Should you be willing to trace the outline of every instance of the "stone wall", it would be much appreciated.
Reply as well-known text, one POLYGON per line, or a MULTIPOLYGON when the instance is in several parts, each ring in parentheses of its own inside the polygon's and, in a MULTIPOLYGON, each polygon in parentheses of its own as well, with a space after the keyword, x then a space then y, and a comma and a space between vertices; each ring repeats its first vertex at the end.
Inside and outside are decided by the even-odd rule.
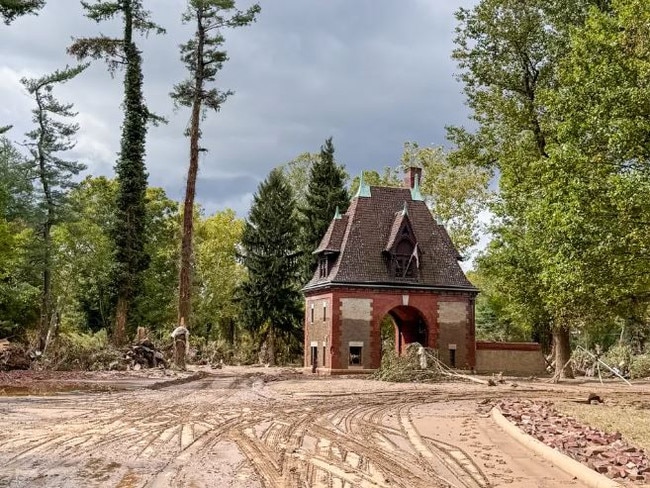
POLYGON ((373 307, 373 299, 369 298, 340 298, 340 320, 341 326, 339 355, 342 368, 354 368, 358 366, 350 366, 350 347, 362 347, 362 352, 361 362, 363 368, 372 368, 371 345, 372 311, 373 307))
POLYGON ((502 372, 507 374, 527 376, 545 374, 545 362, 541 347, 538 343, 516 343, 494 342, 476 342, 476 371, 480 373, 495 373, 502 372))
POLYGON ((471 360, 468 353, 469 313, 467 301, 438 301, 438 329, 439 333, 437 345, 439 357, 447 365, 458 368, 471 368, 471 360), (452 365, 452 356, 454 360, 452 365))

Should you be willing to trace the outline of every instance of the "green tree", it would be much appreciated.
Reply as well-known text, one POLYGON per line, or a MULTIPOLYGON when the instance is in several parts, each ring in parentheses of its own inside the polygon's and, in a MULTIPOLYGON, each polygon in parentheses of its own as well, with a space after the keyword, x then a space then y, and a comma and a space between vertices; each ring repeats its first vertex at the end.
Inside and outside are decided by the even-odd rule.
MULTIPOLYGON (((118 189, 117 181, 102 177, 88 177, 69 195, 76 217, 58 225, 53 234, 57 251, 56 262, 55 292, 61 307, 62 323, 68 328, 94 332, 110 328, 115 306, 112 268, 115 244, 110 234, 115 216, 116 196, 118 189)), ((148 188, 146 194, 146 232, 148 236, 146 251, 151 257, 151 264, 142 275, 142 292, 134 301, 132 309, 133 322, 144 325, 154 331, 162 333, 175 318, 175 289, 178 265, 178 240, 180 220, 178 203, 168 198, 161 188, 148 188)), ((126 332, 133 333, 135 328, 130 328, 126 332)))
POLYGON ((488 187, 493 174, 490 170, 473 164, 453 165, 449 162, 447 155, 442 147, 420 147, 417 143, 407 142, 404 146, 404 152, 401 159, 403 169, 410 166, 422 167, 423 172, 420 190, 433 214, 440 223, 444 225, 457 249, 461 255, 467 255, 470 249, 477 244, 482 227, 478 215, 487 209, 492 195, 488 187))
POLYGON ((257 3, 245 11, 236 10, 234 0, 189 0, 187 10, 183 17, 184 23, 191 22, 196 25, 196 31, 193 38, 181 46, 181 58, 189 72, 190 78, 176 85, 171 95, 176 105, 192 108, 188 133, 190 140, 190 154, 183 215, 183 224, 179 281, 179 300, 178 315, 179 321, 184 318, 186 326, 190 327, 192 277, 193 231, 194 218, 193 214, 200 150, 206 150, 200 147, 201 132, 200 127, 201 120, 205 118, 208 109, 218 112, 228 96, 232 94, 231 90, 223 91, 216 88, 207 88, 208 84, 213 83, 227 58, 226 51, 221 49, 225 40, 222 33, 222 29, 242 27, 252 23, 261 9, 257 3))
POLYGON ((232 348, 236 337, 237 320, 239 315, 239 305, 233 298, 245 275, 245 268, 237 261, 237 247, 241 240, 245 221, 236 217, 234 210, 226 209, 199 221, 196 236, 196 290, 193 307, 196 319, 195 332, 202 333, 207 337, 216 335, 226 340, 232 348))
MULTIPOLYGON (((403 185, 402 177, 400 172, 400 168, 385 166, 381 174, 375 170, 363 170, 362 173, 365 183, 371 186, 378 186, 399 187, 403 185)), ((350 183, 350 195, 353 197, 358 192, 360 181, 360 176, 355 176, 350 183)))
POLYGON ((306 201, 306 196, 309 184, 309 177, 312 166, 320 160, 320 153, 314 153, 304 152, 287 163, 280 166, 293 192, 296 203, 296 208, 300 208, 304 206, 306 201))
POLYGON ((31 258, 30 246, 35 236, 30 224, 34 214, 33 203, 33 192, 29 165, 20 153, 8 139, 0 137, 0 337, 23 336, 29 326, 38 321, 39 299, 39 282, 38 269, 31 258))
POLYGON ((82 181, 79 186, 70 192, 69 199, 74 218, 68 219, 55 227, 53 231, 54 246, 56 250, 55 261, 54 291, 61 315, 62 326, 67 329, 96 332, 103 329, 110 329, 114 308, 114 290, 112 284, 112 274, 114 243, 109 234, 115 218, 115 210, 117 187, 116 182, 105 177, 88 177, 82 181))
POLYGON ((298 209, 301 226, 301 249, 302 253, 301 264, 302 283, 306 284, 313 274, 317 265, 316 256, 312 254, 317 247, 327 230, 333 218, 337 208, 342 213, 346 212, 349 202, 349 195, 345 186, 346 174, 344 168, 335 163, 334 154, 334 147, 330 136, 321 147, 319 159, 310 166, 308 185, 304 205, 298 209))
POLYGON ((55 325, 52 297, 52 257, 53 249, 51 237, 52 227, 62 218, 66 205, 67 192, 74 186, 72 178, 85 168, 84 164, 62 159, 59 155, 75 147, 74 137, 79 128, 78 124, 65 122, 65 119, 74 118, 77 114, 72 111, 73 104, 62 104, 54 98, 52 91, 55 85, 68 82, 85 69, 88 65, 82 65, 74 68, 69 68, 35 79, 24 79, 20 80, 35 100, 36 108, 32 111, 35 128, 26 134, 30 141, 25 144, 30 150, 32 170, 40 185, 40 220, 38 224, 38 233, 42 240, 42 292, 39 331, 39 349, 44 352, 55 325))
POLYGON ((612 1, 606 10, 591 8, 585 24, 572 31, 567 55, 559 62, 557 73, 557 89, 544 91, 541 98, 548 108, 547 126, 556 134, 557 142, 548 146, 553 169, 541 178, 543 191, 529 212, 533 225, 543 219, 549 222, 547 231, 537 238, 546 242, 539 255, 545 270, 543 277, 548 290, 549 306, 562 313, 562 318, 578 327, 608 318, 611 322, 622 321, 639 349, 647 336, 647 312, 650 301, 650 279, 647 272, 650 248, 646 228, 650 218, 650 204, 646 197, 650 188, 650 110, 645 102, 650 94, 650 48, 647 41, 649 35, 650 7, 642 1, 612 1))
POLYGON ((161 35, 165 30, 150 20, 150 13, 143 8, 141 0, 102 1, 98 0, 93 4, 82 1, 87 17, 97 22, 107 21, 121 15, 123 24, 123 38, 111 38, 104 36, 76 39, 67 51, 79 59, 105 59, 111 72, 121 66, 125 66, 124 91, 124 121, 122 127, 121 148, 116 167, 118 185, 117 202, 117 213, 112 234, 115 244, 114 282, 117 292, 113 341, 118 344, 124 342, 129 310, 141 289, 143 271, 147 269, 150 259, 145 250, 146 242, 146 221, 145 194, 147 186, 147 176, 144 159, 147 121, 161 121, 146 108, 142 89, 143 81, 141 54, 134 40, 134 33, 147 34, 152 31, 161 35))
POLYGON ((562 2, 558 0, 483 0, 471 9, 460 9, 457 13, 458 24, 453 56, 458 62, 467 102, 477 129, 473 133, 458 127, 449 127, 449 138, 457 146, 450 156, 451 163, 459 165, 472 163, 495 169, 499 175, 499 199, 492 208, 497 220, 493 233, 498 240, 500 251, 505 249, 510 263, 525 267, 512 269, 513 276, 525 276, 542 293, 523 297, 519 309, 530 305, 536 310, 543 308, 545 313, 536 314, 538 318, 548 317, 546 328, 553 328, 557 369, 556 376, 573 376, 568 362, 570 351, 570 332, 575 323, 562 310, 554 309, 544 286, 547 268, 538 250, 550 251, 545 235, 551 223, 541 220, 541 206, 533 210, 533 205, 544 191, 542 178, 552 174, 549 146, 555 143, 557 136, 553 123, 549 123, 549 109, 542 96, 545 91, 559 89, 558 70, 559 61, 567 54, 571 29, 582 25, 591 6, 607 8, 608 1, 584 0, 576 2, 562 2), (539 264, 532 270, 525 266, 531 262, 539 264), (542 228, 534 227, 542 221, 542 228))
POLYGON ((29 14, 36 14, 45 4, 45 0, 0 0, 0 14, 5 24, 9 25, 12 22, 18 17, 29 14))
MULTIPOLYGON (((133 307, 133 323, 143 325, 162 334, 176 319, 177 282, 178 278, 179 258, 178 242, 180 233, 181 218, 179 202, 169 199, 162 188, 149 187, 146 192, 146 213, 145 232, 148 237, 145 247, 145 251, 150 258, 150 264, 142 276, 142 292, 136 297, 133 307)), ((131 327, 128 331, 134 333, 136 328, 131 327)))
POLYGON ((300 350, 300 341, 302 310, 302 302, 298 284, 299 272, 298 250, 299 240, 298 224, 295 216, 294 201, 292 191, 280 169, 274 169, 258 188, 243 232, 241 246, 241 261, 248 273, 238 292, 244 321, 249 330, 259 339, 260 344, 265 343, 268 349, 271 362, 276 362, 277 346, 283 345, 286 351, 294 353, 300 350))

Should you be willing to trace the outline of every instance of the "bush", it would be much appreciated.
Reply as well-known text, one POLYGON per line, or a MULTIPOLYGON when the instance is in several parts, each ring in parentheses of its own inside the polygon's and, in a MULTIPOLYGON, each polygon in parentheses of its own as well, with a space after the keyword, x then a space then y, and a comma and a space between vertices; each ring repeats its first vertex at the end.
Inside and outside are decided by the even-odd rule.
POLYGON ((633 355, 631 347, 626 345, 620 345, 620 344, 610 348, 602 358, 603 361, 611 367, 618 369, 621 374, 627 374, 630 370, 630 366, 633 355))
POLYGON ((646 353, 646 354, 634 356, 631 361, 629 370, 631 378, 635 379, 644 378, 650 377, 650 354, 646 353))
POLYGON ((43 366, 56 370, 99 370, 123 368, 122 361, 123 353, 111 345, 108 339, 107 333, 105 329, 95 333, 63 332, 56 340, 47 351, 43 361, 43 366))

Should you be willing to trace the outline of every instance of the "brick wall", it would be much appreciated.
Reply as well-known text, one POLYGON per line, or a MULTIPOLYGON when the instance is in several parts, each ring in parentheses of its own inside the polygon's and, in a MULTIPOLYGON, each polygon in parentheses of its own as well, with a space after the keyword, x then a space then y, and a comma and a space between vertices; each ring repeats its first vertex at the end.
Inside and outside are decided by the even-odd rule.
POLYGON ((305 327, 305 367, 310 366, 311 342, 317 342, 319 349, 319 368, 322 367, 322 344, 326 343, 326 358, 324 367, 333 370, 346 370, 349 366, 349 352, 350 342, 363 344, 362 364, 364 369, 374 369, 379 368, 382 354, 380 326, 382 320, 390 311, 411 314, 415 310, 423 318, 427 328, 426 346, 432 348, 439 348, 441 359, 449 361, 449 344, 456 344, 456 367, 473 367, 475 362, 473 315, 473 294, 451 291, 440 292, 427 290, 367 289, 352 287, 336 287, 321 293, 306 296, 305 327), (322 320, 323 302, 327 303, 327 320, 322 320), (311 324, 311 308, 314 304, 314 322, 311 324))
POLYGON ((313 343, 317 343, 318 352, 317 367, 331 367, 332 311, 332 294, 324 294, 310 297, 306 300, 304 329, 305 333, 304 350, 304 367, 311 367, 311 348, 313 343), (313 321, 312 318, 312 308, 313 310, 313 321))
POLYGON ((476 347, 476 371, 482 373, 489 373, 502 372, 507 374, 520 375, 537 375, 545 373, 545 362, 540 344, 534 343, 513 343, 491 342, 477 342, 476 347))

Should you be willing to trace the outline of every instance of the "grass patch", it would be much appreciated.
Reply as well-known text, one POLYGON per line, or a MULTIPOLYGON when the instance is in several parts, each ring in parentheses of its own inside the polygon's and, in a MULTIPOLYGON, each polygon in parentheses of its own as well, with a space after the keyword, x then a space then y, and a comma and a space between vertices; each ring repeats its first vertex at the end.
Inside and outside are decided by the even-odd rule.
POLYGON ((572 403, 556 403, 557 410, 563 414, 574 417, 580 422, 608 432, 620 432, 625 440, 650 453, 650 410, 636 408, 631 406, 615 405, 592 405, 572 403))

